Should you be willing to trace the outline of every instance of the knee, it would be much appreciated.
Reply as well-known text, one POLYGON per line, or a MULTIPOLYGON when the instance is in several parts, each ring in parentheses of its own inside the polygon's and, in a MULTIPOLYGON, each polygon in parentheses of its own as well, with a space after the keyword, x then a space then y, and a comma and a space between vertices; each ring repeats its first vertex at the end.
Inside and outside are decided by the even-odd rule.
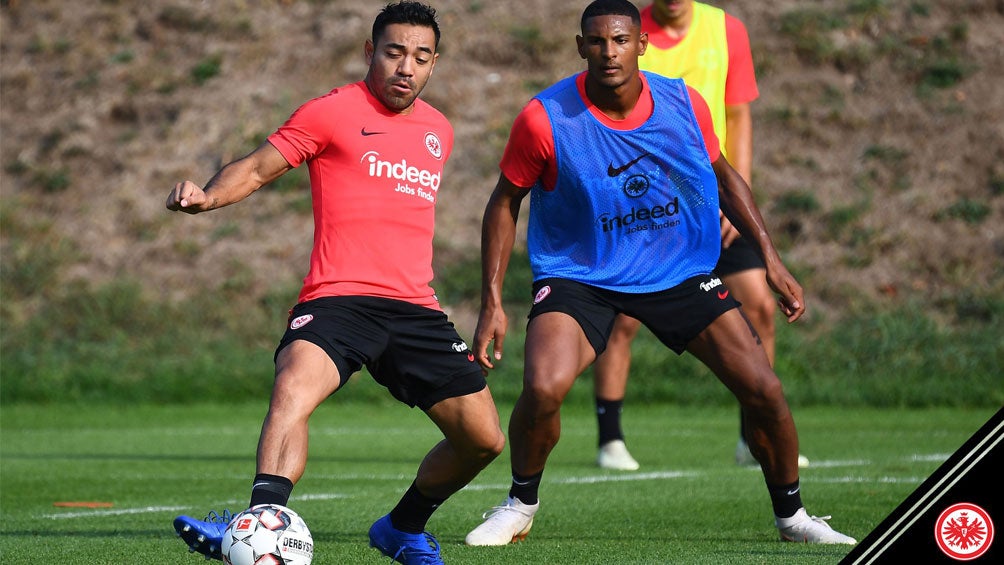
POLYGON ((619 345, 623 346, 628 345, 636 336, 640 328, 641 323, 637 319, 629 317, 625 315, 621 315, 616 317, 610 336, 608 340, 608 344, 619 345))
POLYGON ((291 421, 307 419, 313 410, 315 404, 303 394, 298 391, 288 380, 277 378, 272 391, 268 411, 269 419, 279 419, 291 421))
POLYGON ((774 319, 777 307, 772 296, 768 295, 743 303, 743 310, 750 319, 759 334, 763 337, 773 336, 774 332, 774 319))
POLYGON ((293 387, 285 386, 283 380, 277 379, 273 387, 269 404, 269 414, 283 414, 296 412, 299 399, 293 387))
POLYGON ((559 412, 565 394, 560 390, 554 384, 543 379, 529 378, 525 378, 523 386, 523 394, 532 410, 535 416, 539 417, 551 415, 559 412))
POLYGON ((493 438, 483 444, 476 455, 479 460, 483 461, 486 465, 492 461, 500 455, 505 447, 506 439, 504 434, 500 428, 498 428, 493 438))
POLYGON ((767 414, 782 410, 787 406, 781 382, 775 374, 771 373, 759 379, 755 385, 739 398, 744 410, 754 413, 767 414))
POLYGON ((481 468, 485 467, 500 455, 504 449, 506 440, 504 434, 500 428, 497 428, 491 433, 482 434, 461 446, 455 446, 458 450, 463 458, 473 463, 477 466, 481 468))

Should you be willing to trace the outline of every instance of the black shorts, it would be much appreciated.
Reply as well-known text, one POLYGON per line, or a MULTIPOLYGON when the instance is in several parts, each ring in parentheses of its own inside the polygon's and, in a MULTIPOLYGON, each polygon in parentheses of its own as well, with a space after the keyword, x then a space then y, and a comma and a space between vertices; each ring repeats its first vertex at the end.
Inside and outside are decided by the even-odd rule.
POLYGON ((564 279, 543 279, 534 283, 534 302, 529 314, 530 319, 547 312, 560 312, 570 315, 579 323, 597 356, 604 351, 617 314, 626 314, 639 320, 663 343, 678 354, 683 354, 688 343, 724 312, 740 306, 714 273, 691 278, 672 288, 658 292, 637 294, 612 291, 564 279))
POLYGON ((720 276, 728 276, 739 272, 756 269, 765 269, 765 265, 750 241, 743 237, 734 240, 728 248, 721 249, 721 254, 717 265, 713 271, 720 276))
POLYGON ((322 348, 336 364, 343 386, 352 374, 365 365, 376 381, 388 389, 395 398, 408 405, 426 410, 441 400, 477 392, 485 388, 486 380, 471 351, 443 312, 397 300, 374 297, 347 296, 343 297, 325 297, 298 304, 291 310, 286 331, 277 348, 276 354, 294 340, 305 340, 322 348))

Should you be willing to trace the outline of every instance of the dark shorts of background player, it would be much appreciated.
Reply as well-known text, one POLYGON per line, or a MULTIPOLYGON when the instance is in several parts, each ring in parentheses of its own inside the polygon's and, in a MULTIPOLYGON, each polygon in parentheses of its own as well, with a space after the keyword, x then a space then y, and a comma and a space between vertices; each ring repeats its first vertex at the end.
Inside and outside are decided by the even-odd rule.
POLYGON ((723 313, 740 306, 715 273, 691 278, 665 291, 637 294, 612 291, 569 280, 555 278, 543 279, 534 283, 534 297, 540 297, 545 286, 550 288, 546 295, 532 306, 529 315, 530 319, 547 312, 562 312, 577 320, 598 357, 604 351, 617 314, 624 313, 641 321, 664 344, 678 354, 683 354, 688 343, 723 313))
POLYGON ((344 385, 351 375, 365 366, 377 382, 386 387, 395 398, 408 405, 426 410, 441 400, 476 393, 486 387, 486 380, 472 353, 443 312, 397 300, 375 297, 347 296, 343 297, 325 297, 298 304, 291 311, 286 331, 276 350, 276 354, 294 340, 305 340, 322 348, 334 362, 341 377, 340 386, 344 385), (305 316, 313 316, 304 324, 305 316))
POLYGON ((728 276, 743 271, 757 269, 765 269, 765 265, 750 241, 744 237, 740 237, 733 242, 728 248, 722 248, 719 261, 714 270, 719 276, 728 276))

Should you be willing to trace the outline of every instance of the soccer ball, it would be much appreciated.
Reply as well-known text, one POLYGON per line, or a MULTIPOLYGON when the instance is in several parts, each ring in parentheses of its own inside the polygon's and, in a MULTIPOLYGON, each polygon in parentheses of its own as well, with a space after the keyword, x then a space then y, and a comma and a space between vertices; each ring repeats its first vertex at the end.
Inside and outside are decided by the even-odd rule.
POLYGON ((297 513, 284 506, 269 504, 255 506, 236 515, 229 523, 224 533, 222 543, 222 559, 228 565, 310 565, 313 555, 313 541, 307 525, 297 513))

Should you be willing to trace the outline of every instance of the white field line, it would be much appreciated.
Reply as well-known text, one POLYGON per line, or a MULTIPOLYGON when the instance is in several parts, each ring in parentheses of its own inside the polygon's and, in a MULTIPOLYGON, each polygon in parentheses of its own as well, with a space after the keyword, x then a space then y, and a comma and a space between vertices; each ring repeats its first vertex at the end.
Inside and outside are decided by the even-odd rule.
POLYGON ((106 509, 70 512, 65 513, 47 514, 42 515, 41 518, 52 519, 59 519, 113 516, 163 512, 184 510, 189 507, 183 506, 160 506, 154 507, 113 509, 106 509))
POLYGON ((914 455, 908 459, 911 461, 930 462, 928 461, 942 462, 946 461, 953 454, 949 453, 943 454, 914 455))
POLYGON ((810 463, 809 469, 835 468, 842 467, 866 467, 872 465, 872 462, 868 460, 829 460, 819 461, 812 459, 810 463))
MULTIPOLYGON (((117 436, 132 435, 147 437, 155 435, 171 437, 182 436, 246 436, 248 432, 247 428, 242 427, 222 426, 218 428, 187 428, 181 427, 159 428, 142 428, 133 430, 117 429, 112 432, 103 428, 82 428, 74 430, 74 434, 105 435, 113 434, 117 436)), ((413 435, 417 432, 415 428, 324 427, 311 428, 311 435, 340 436, 365 435, 413 435)), ((20 430, 14 432, 22 436, 60 436, 65 435, 65 430, 52 428, 20 430)), ((429 427, 427 435, 431 437, 442 437, 435 427, 429 427)))
MULTIPOLYGON (((610 482, 622 482, 648 480, 658 480, 700 476, 704 473, 690 472, 665 471, 661 472, 636 473, 626 474, 560 478, 548 480, 548 484, 592 484, 610 482)), ((509 482, 504 484, 469 484, 461 490, 468 491, 502 490, 510 487, 509 482)))
MULTIPOLYGON (((707 473, 692 471, 658 471, 652 472, 556 478, 549 480, 549 484, 570 485, 671 479, 701 477, 707 473)), ((150 506, 136 508, 104 509, 44 514, 40 517, 47 519, 67 519, 168 512, 174 512, 191 509, 191 506, 150 506)), ((921 484, 927 477, 877 477, 844 476, 840 477, 814 477, 806 481, 813 483, 844 483, 921 484)), ((343 475, 313 475, 311 479, 334 480, 359 480, 404 481, 413 479, 414 475, 398 474, 375 475, 371 474, 345 474, 343 475)), ((872 465, 869 460, 845 460, 843 461, 813 461, 810 469, 846 467, 866 467, 872 465)), ((292 500, 329 500, 350 498, 354 495, 335 493, 318 493, 292 496, 292 500)), ((503 490, 509 488, 510 484, 468 484, 462 491, 503 490)), ((916 455, 905 458, 909 461, 944 461, 950 456, 945 454, 916 455)), ((242 504, 244 500, 230 500, 216 506, 224 507, 242 504)))
POLYGON ((337 481, 360 480, 375 480, 388 481, 405 480, 410 481, 415 478, 415 474, 406 474, 402 473, 396 474, 310 474, 311 480, 333 480, 337 481))
MULTIPOLYGON (((152 506, 148 507, 113 509, 108 508, 60 513, 45 514, 40 517, 53 520, 60 519, 99 517, 167 512, 175 512, 192 509, 192 506, 152 506)), ((294 495, 290 500, 328 500, 350 498, 354 495, 335 493, 318 493, 316 494, 294 495)), ((235 500, 225 501, 217 506, 221 508, 234 506, 245 503, 245 500, 235 500)))
POLYGON ((328 500, 342 499, 353 498, 354 495, 335 493, 317 493, 315 494, 308 494, 293 496, 289 497, 295 501, 305 501, 328 500))
POLYGON ((927 477, 858 477, 846 476, 844 477, 816 478, 811 479, 810 483, 871 483, 898 484, 902 483, 907 484, 915 484, 919 486, 927 477))

